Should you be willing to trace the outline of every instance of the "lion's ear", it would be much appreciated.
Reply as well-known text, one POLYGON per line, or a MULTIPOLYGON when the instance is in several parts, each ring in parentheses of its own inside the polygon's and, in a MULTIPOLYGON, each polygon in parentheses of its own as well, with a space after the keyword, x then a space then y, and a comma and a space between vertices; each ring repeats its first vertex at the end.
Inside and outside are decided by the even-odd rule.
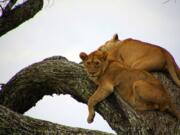
POLYGON ((81 52, 79 55, 79 56, 82 60, 82 61, 86 60, 88 56, 85 52, 81 52))
POLYGON ((112 40, 112 41, 116 41, 119 40, 118 35, 119 34, 114 34, 112 40))

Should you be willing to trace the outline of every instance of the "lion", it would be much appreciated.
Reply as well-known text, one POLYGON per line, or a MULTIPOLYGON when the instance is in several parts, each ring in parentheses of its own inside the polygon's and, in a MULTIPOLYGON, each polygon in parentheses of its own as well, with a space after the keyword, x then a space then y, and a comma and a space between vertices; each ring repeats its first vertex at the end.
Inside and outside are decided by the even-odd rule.
POLYGON ((103 100, 113 92, 116 90, 121 97, 131 106, 137 111, 143 111, 159 109, 161 112, 168 111, 174 115, 178 120, 180 117, 179 112, 177 112, 175 105, 172 103, 171 98, 168 93, 165 89, 161 84, 159 80, 152 75, 146 71, 135 69, 130 68, 125 66, 121 63, 119 61, 115 60, 108 59, 106 52, 98 51, 94 51, 88 55, 83 52, 80 53, 80 57, 82 60, 86 71, 91 80, 93 80, 98 86, 95 92, 88 100, 88 106, 89 114, 87 120, 88 123, 92 123, 95 115, 94 109, 95 105, 103 100))
POLYGON ((121 61, 125 63, 132 68, 137 69, 139 69, 149 71, 168 71, 171 77, 177 86, 180 87, 180 71, 178 66, 172 56, 168 51, 163 48, 156 45, 129 38, 130 39, 120 40, 119 39, 117 34, 115 34, 112 39, 106 42, 105 43, 105 44, 99 47, 98 50, 107 52, 110 58, 115 59, 121 61))

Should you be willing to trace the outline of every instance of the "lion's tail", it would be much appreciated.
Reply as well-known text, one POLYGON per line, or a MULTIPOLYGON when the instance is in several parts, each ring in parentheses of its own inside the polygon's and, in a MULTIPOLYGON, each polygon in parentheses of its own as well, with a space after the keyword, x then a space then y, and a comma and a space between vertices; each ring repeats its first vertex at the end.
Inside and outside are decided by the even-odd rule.
POLYGON ((165 54, 164 52, 166 59, 166 65, 167 63, 166 67, 172 78, 174 82, 175 82, 178 87, 180 87, 180 81, 179 77, 180 75, 180 71, 172 56, 166 51, 165 50, 165 54))

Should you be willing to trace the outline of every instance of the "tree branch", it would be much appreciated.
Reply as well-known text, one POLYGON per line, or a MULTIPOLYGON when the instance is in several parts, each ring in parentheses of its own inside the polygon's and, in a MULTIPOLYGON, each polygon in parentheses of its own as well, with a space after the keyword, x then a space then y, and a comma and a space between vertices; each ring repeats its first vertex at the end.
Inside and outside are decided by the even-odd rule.
MULTIPOLYGON (((77 64, 66 59, 62 57, 52 57, 39 62, 32 65, 22 70, 13 77, 2 89, 0 96, 0 104, 1 104, 19 113, 23 113, 32 107, 39 100, 45 95, 60 94, 69 94, 75 99, 80 102, 87 104, 88 97, 94 93, 96 86, 88 78, 86 73, 81 65, 77 64)), ((113 130, 114 130, 119 134, 134 134, 132 133, 141 134, 175 134, 180 133, 180 123, 176 121, 176 119, 167 113, 164 113, 157 111, 136 112, 128 105, 121 98, 117 93, 114 93, 105 100, 97 105, 96 110, 106 120, 113 130)), ((174 85, 172 81, 168 79, 167 75, 160 73, 154 73, 154 76, 161 80, 163 84, 171 94, 176 104, 180 105, 180 89, 174 85)))
POLYGON ((38 12, 42 9, 43 5, 43 0, 28 0, 22 4, 17 6, 13 9, 9 11, 9 9, 8 8, 8 12, 2 15, 4 16, 0 17, 0 36, 4 35, 6 33, 11 30, 15 28, 27 20, 31 18, 38 12))
POLYGON ((79 128, 75 128, 67 126, 56 124, 49 122, 41 120, 34 119, 29 117, 18 114, 5 107, 0 105, 0 135, 16 135, 14 134, 21 135, 55 135, 60 134, 69 135, 74 134, 93 135, 113 135, 113 134, 102 132, 94 130, 91 130, 79 128))
POLYGON ((9 1, 5 8, 4 9, 4 14, 8 14, 12 9, 12 7, 16 4, 17 0, 9 0, 9 1))

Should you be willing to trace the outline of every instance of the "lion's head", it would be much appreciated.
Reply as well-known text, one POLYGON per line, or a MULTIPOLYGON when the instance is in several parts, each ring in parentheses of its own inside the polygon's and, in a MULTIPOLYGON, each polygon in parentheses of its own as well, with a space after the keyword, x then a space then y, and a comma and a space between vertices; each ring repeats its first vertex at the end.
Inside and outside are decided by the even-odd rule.
POLYGON ((88 55, 84 52, 82 52, 80 53, 80 57, 82 60, 85 68, 90 78, 94 79, 98 77, 102 74, 103 74, 104 70, 106 69, 107 63, 107 53, 105 52, 99 51, 95 51, 93 52, 88 55))
POLYGON ((112 49, 112 47, 113 49, 115 45, 116 47, 117 43, 121 42, 120 41, 118 37, 118 34, 114 34, 112 38, 113 39, 111 39, 107 41, 102 45, 98 48, 98 50, 103 51, 108 51, 112 49))

